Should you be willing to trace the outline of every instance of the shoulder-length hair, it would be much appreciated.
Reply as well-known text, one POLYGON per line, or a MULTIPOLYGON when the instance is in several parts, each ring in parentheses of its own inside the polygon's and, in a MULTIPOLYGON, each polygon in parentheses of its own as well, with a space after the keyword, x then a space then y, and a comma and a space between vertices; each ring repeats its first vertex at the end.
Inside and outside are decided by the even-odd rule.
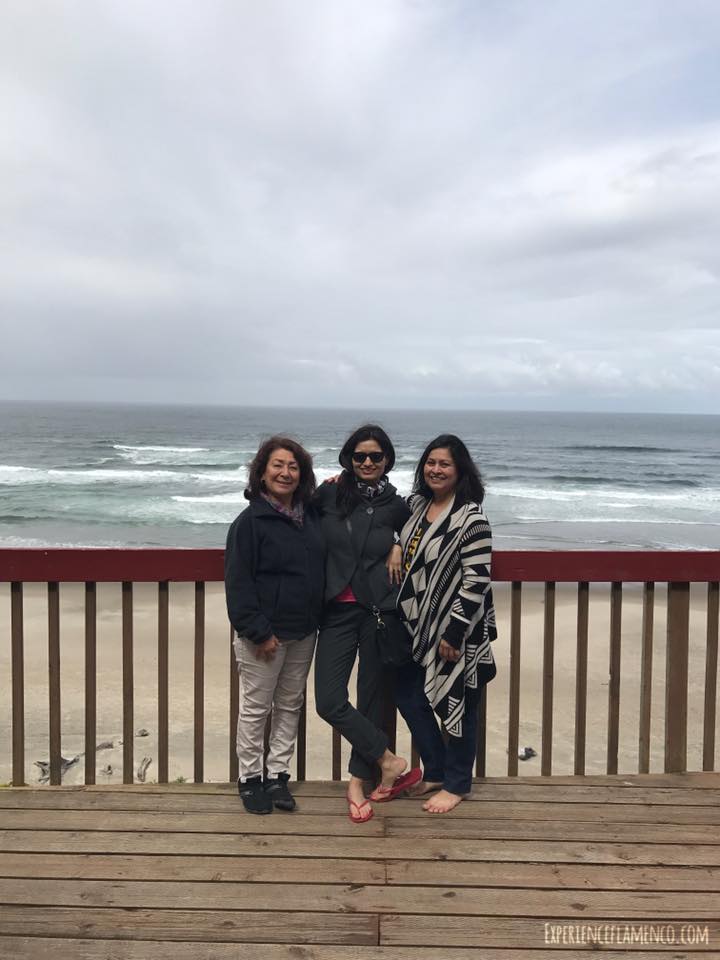
POLYGON ((339 462, 343 469, 342 473, 337 483, 336 503, 342 515, 346 516, 350 514, 357 504, 361 502, 361 498, 357 491, 352 461, 352 455, 358 444, 371 440, 377 442, 386 458, 385 474, 389 473, 394 465, 396 457, 393 445, 384 429, 379 425, 370 423, 358 427, 346 440, 339 454, 339 462))
POLYGON ((249 500, 258 499, 263 491, 262 479, 272 454, 279 449, 287 450, 292 453, 299 466, 300 476, 299 483, 294 495, 294 502, 308 503, 314 493, 316 486, 312 457, 298 442, 285 436, 275 435, 264 441, 259 448, 249 467, 249 478, 244 494, 245 498, 249 500))
POLYGON ((482 505, 485 493, 484 485, 479 471, 463 441, 455 435, 443 434, 432 440, 426 447, 421 457, 415 472, 413 493, 418 493, 427 499, 432 499, 432 492, 425 481, 424 472, 425 465, 432 451, 441 448, 449 450, 453 459, 458 476, 455 497, 457 503, 475 502, 482 505))

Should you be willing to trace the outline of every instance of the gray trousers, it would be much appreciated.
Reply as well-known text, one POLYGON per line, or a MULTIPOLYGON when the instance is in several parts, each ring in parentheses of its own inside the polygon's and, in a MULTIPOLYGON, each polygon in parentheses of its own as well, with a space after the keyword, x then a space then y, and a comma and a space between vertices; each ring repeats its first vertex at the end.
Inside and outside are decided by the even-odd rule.
POLYGON ((316 707, 320 716, 338 730, 352 745, 349 767, 350 774, 366 780, 373 779, 377 771, 377 761, 388 747, 388 738, 381 728, 383 668, 379 658, 375 637, 376 621, 374 616, 356 603, 335 603, 328 604, 319 635, 315 669, 315 689, 316 707), (357 709, 349 703, 348 683, 357 656, 359 658, 357 681, 357 709))
POLYGON ((236 739, 240 781, 263 775, 264 733, 267 716, 272 714, 266 766, 268 776, 276 777, 281 773, 288 773, 295 746, 306 681, 315 647, 316 634, 314 632, 303 639, 281 643, 272 661, 258 660, 255 655, 256 645, 244 638, 239 637, 232 641, 239 673, 239 710, 236 739))

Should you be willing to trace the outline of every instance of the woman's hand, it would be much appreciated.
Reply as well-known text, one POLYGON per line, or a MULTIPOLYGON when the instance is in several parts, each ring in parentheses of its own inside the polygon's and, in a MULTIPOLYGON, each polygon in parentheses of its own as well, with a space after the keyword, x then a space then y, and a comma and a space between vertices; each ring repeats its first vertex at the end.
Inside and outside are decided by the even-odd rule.
POLYGON ((394 544, 386 558, 386 568, 388 572, 388 576, 391 584, 397 583, 399 585, 402 581, 403 576, 402 565, 402 549, 400 544, 394 544))
POLYGON ((442 659, 452 662, 456 662, 460 659, 461 651, 455 648, 443 639, 441 639, 439 645, 439 654, 442 659))
POLYGON ((274 659, 276 652, 280 645, 279 641, 275 635, 272 635, 262 643, 257 645, 254 652, 257 659, 269 662, 274 659))

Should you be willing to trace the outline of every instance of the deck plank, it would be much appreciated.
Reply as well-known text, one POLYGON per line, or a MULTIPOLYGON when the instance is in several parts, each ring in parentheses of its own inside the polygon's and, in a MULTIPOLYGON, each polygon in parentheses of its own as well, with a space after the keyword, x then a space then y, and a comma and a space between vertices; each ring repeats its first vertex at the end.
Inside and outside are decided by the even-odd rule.
POLYGON ((259 943, 378 944, 378 916, 342 913, 181 909, 111 909, 92 906, 80 907, 17 905, 0 905, 0 929, 7 935, 23 936, 30 928, 39 935, 66 939, 85 936, 102 939, 159 939, 169 941, 259 943))
MULTIPOLYGON (((533 918, 457 917, 438 914, 432 917, 418 917, 399 915, 391 915, 380 918, 380 944, 387 946, 407 946, 412 945, 433 946, 437 949, 482 944, 483 952, 488 948, 524 948, 530 950, 546 945, 548 936, 561 935, 560 930, 566 927, 566 935, 572 930, 577 938, 584 935, 588 951, 594 948, 588 941, 595 933, 601 940, 602 946, 621 946, 610 942, 602 943, 602 937, 622 936, 628 925, 623 917, 615 924, 612 918, 604 918, 599 922, 590 920, 583 923, 564 924, 561 918, 549 917, 544 920, 533 918)), ((672 929, 676 938, 674 943, 646 943, 642 945, 646 951, 671 951, 673 960, 678 956, 676 950, 684 948, 678 941, 681 928, 689 922, 670 916, 663 918, 663 927, 672 929)), ((691 925, 700 931, 699 937, 703 939, 706 933, 710 949, 720 943, 720 921, 698 920, 691 925)), ((642 954, 637 951, 637 944, 628 943, 626 957, 635 958, 642 954)), ((684 947, 686 951, 709 949, 704 943, 684 947)), ((564 950, 560 949, 555 954, 562 960, 566 956, 564 950)), ((558 946, 573 945, 560 941, 558 946)))
POLYGON ((55 878, 105 880, 123 880, 127 879, 212 882, 241 881, 257 883, 276 882, 280 877, 289 882, 355 884, 386 883, 386 869, 383 861, 341 858, 211 856, 199 855, 110 855, 106 852, 91 854, 72 852, 62 854, 32 853, 0 853, 0 877, 55 878))
POLYGON ((393 913, 426 916, 439 911, 444 915, 515 917, 551 917, 573 920, 607 918, 643 918, 658 921, 670 916, 678 920, 711 920, 719 914, 717 898, 699 898, 696 892, 631 890, 569 890, 518 888, 510 898, 505 889, 485 888, 480 895, 476 887, 349 885, 327 884, 212 882, 71 880, 0 878, 0 903, 4 905, 62 907, 91 907, 158 910, 218 910, 236 912, 264 911, 268 914, 293 912, 349 915, 393 913))
MULTIPOLYGON (((456 815, 464 819, 540 820, 547 819, 631 823, 702 823, 720 825, 720 792, 715 801, 696 805, 637 799, 631 803, 605 802, 598 797, 595 802, 576 798, 568 802, 564 793, 549 800, 523 799, 488 799, 480 803, 464 803, 456 815)), ((196 813, 243 816, 238 797, 230 795, 206 795, 194 796, 127 793, 98 794, 39 790, 28 792, 0 790, 0 810, 87 810, 95 812, 135 812, 187 814, 196 813)), ((298 802, 298 810, 294 817, 301 815, 317 815, 345 818, 347 807, 345 798, 323 797, 301 797, 298 802)), ((375 816, 427 817, 420 800, 401 799, 389 804, 377 804, 375 816)))
POLYGON ((556 821, 499 821, 492 823, 450 816, 424 819, 391 817, 386 820, 387 837, 412 837, 423 838, 434 837, 463 838, 469 840, 494 839, 513 839, 580 840, 651 843, 655 842, 693 844, 720 844, 720 832, 711 826, 704 825, 633 823, 607 823, 556 821))
POLYGON ((394 805, 392 811, 385 816, 377 816, 362 825, 353 824, 344 816, 294 814, 290 816, 256 817, 238 812, 231 814, 166 814, 137 810, 108 811, 100 810, 4 810, 1 824, 7 829, 40 831, 49 830, 158 832, 223 833, 310 836, 364 836, 460 837, 470 839, 499 838, 612 840, 618 842, 624 841, 720 844, 720 831, 711 824, 659 821, 627 822, 589 820, 537 819, 522 820, 463 817, 461 806, 446 817, 404 817, 399 815, 399 808, 394 805))
POLYGON ((248 835, 109 832, 0 830, 0 851, 34 853, 79 853, 183 855, 208 855, 233 857, 254 856, 280 857, 285 856, 358 859, 415 860, 476 862, 481 861, 513 862, 592 863, 705 866, 720 866, 720 845, 616 842, 597 842, 488 838, 469 844, 464 840, 440 838, 394 838, 389 842, 383 839, 362 836, 338 838, 248 835))
POLYGON ((387 865, 387 883, 395 884, 455 885, 504 888, 525 887, 555 889, 600 890, 699 891, 720 891, 720 869, 703 867, 671 867, 655 865, 649 867, 626 863, 622 865, 594 864, 534 863, 530 853, 530 861, 520 863, 476 862, 418 861, 389 861, 387 865))
POLYGON ((280 876, 286 882, 302 882, 306 884, 375 884, 471 886, 476 887, 533 887, 537 888, 720 891, 720 868, 622 865, 543 863, 532 862, 515 863, 482 861, 463 862, 403 860, 383 862, 362 860, 279 857, 235 857, 133 855, 35 853, 31 854, 0 854, 0 877, 108 880, 147 880, 276 883, 280 876))
MULTIPOLYGON (((58 939, 42 937, 6 937, 0 941, 0 947, 5 946, 7 956, 20 960, 55 960, 71 957, 75 960, 238 960, 238 944, 219 942, 205 945, 200 955, 197 942, 134 940, 58 939)), ((306 945, 263 944, 252 944, 252 960, 439 960, 437 947, 306 945)), ((479 960, 483 957, 493 960, 559 960, 588 960, 588 950, 564 950, 559 955, 557 948, 524 950, 520 949, 483 948, 482 954, 474 947, 451 947, 442 950, 442 960, 479 960)), ((632 953, 602 949, 602 960, 643 960, 649 955, 644 951, 633 949, 632 953)), ((700 956, 704 960, 719 960, 720 951, 710 951, 699 954, 676 949, 671 954, 673 960, 683 960, 700 956)))
POLYGON ((369 836, 384 836, 384 818, 378 817, 359 825, 351 823, 347 816, 307 815, 299 813, 266 817, 251 816, 239 810, 228 814, 166 813, 129 810, 114 811, 96 810, 29 810, 11 809, 3 811, 2 824, 6 829, 45 830, 100 830, 104 831, 161 832, 223 833, 310 836, 356 836, 360 833, 369 836))

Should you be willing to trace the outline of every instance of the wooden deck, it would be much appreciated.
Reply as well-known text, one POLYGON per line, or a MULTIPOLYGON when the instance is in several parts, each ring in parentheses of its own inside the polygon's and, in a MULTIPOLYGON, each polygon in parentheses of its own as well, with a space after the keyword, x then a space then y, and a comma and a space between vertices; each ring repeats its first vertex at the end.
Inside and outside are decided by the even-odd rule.
POLYGON ((702 951, 706 957, 720 957, 720 773, 615 777, 492 779, 477 782, 472 798, 447 817, 428 816, 414 799, 377 806, 374 820, 358 827, 347 820, 342 783, 304 783, 296 787, 300 811, 257 818, 243 813, 234 785, 198 785, 13 788, 0 789, 0 957, 63 960, 238 960, 468 960, 481 957, 542 959, 560 953, 567 960, 601 948, 606 958, 656 956, 659 949, 676 958, 702 951))

